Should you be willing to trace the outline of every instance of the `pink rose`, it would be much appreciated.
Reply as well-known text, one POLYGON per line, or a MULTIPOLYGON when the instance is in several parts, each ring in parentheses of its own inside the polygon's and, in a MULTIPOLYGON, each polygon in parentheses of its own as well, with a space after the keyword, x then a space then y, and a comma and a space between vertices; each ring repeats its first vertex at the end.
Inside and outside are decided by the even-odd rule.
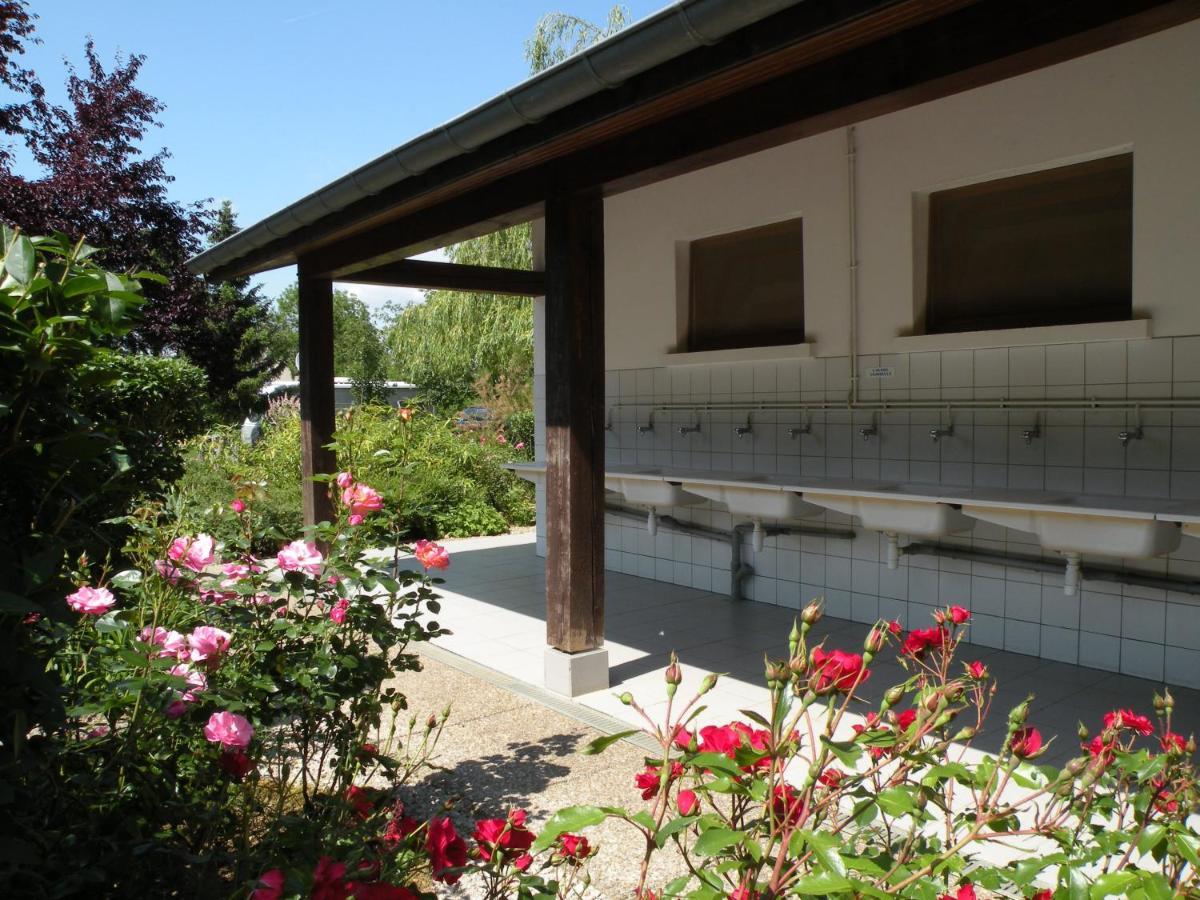
POLYGON ((183 574, 180 569, 172 563, 165 560, 155 560, 154 567, 158 575, 165 581, 172 585, 178 585, 183 579, 183 574))
POLYGON ((234 499, 230 504, 230 509, 237 514, 240 514, 244 512, 246 508, 245 502, 240 499, 234 499))
POLYGON ((419 563, 427 570, 432 569, 447 569, 450 563, 449 555, 445 548, 434 542, 423 539, 417 542, 414 547, 414 554, 419 563))
POLYGON ((107 736, 111 730, 109 725, 102 724, 93 728, 85 735, 85 739, 98 739, 107 736))
POLYGON ((951 605, 948 611, 952 622, 957 625, 966 623, 971 617, 970 611, 963 607, 956 605, 951 605))
POLYGON ((279 551, 276 558, 279 566, 285 572, 302 571, 315 576, 319 574, 323 561, 322 555, 312 543, 298 540, 290 543, 279 551))
POLYGON ((342 494, 342 501, 349 509, 351 515, 363 516, 381 510, 383 506, 382 498, 376 490, 364 484, 359 483, 346 488, 342 494))
POLYGON ((167 706, 165 713, 170 719, 176 719, 185 714, 188 708, 189 704, 181 699, 176 699, 167 706))
POLYGON ((213 743, 218 743, 225 747, 243 749, 250 744, 254 734, 254 729, 248 720, 241 716, 227 711, 220 711, 212 713, 204 729, 204 734, 207 740, 213 743))
POLYGON ((351 514, 348 518, 348 524, 351 526, 358 526, 364 523, 364 516, 360 514, 351 514))
POLYGON ((252 556, 243 562, 232 562, 223 564, 220 569, 226 577, 220 581, 220 587, 227 590, 235 588, 240 581, 254 574, 258 574, 263 571, 262 566, 258 564, 258 560, 252 556))
POLYGON ((190 659, 194 662, 215 660, 227 651, 231 642, 231 634, 213 626, 198 626, 188 635, 187 640, 190 649, 190 659))
POLYGON ((523 450, 526 446, 524 442, 520 441, 515 445, 515 449, 518 450, 523 450))
POLYGON ((202 571, 208 566, 212 564, 215 558, 215 543, 213 538, 206 534, 199 534, 195 538, 183 537, 175 538, 167 552, 168 559, 196 572, 202 571))
POLYGON ((507 439, 503 433, 499 433, 496 438, 497 443, 503 445, 507 443, 507 439))
POLYGON ((337 474, 335 478, 335 482, 338 487, 344 490, 350 487, 354 484, 354 479, 350 472, 344 471, 337 474))
POLYGON ((77 612, 99 616, 108 611, 116 602, 115 598, 109 590, 103 587, 95 588, 88 586, 82 586, 65 598, 69 607, 77 612))
POLYGON ((344 598, 339 600, 329 613, 329 619, 338 624, 344 623, 350 606, 350 601, 344 598))
POLYGON ((195 702, 196 694, 205 692, 208 688, 207 678, 203 672, 192 668, 188 663, 180 663, 170 669, 169 674, 183 678, 187 686, 186 690, 178 694, 177 701, 186 704, 195 702))
POLYGON ((147 625, 139 635, 139 639, 144 643, 160 648, 155 655, 161 658, 170 658, 186 659, 189 654, 187 640, 180 632, 159 627, 152 628, 147 625))

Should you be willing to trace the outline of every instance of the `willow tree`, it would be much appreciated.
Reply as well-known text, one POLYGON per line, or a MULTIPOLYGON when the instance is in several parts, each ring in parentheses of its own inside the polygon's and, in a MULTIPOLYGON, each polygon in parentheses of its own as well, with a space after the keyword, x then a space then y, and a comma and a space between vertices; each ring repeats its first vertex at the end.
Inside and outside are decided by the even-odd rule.
MULTIPOLYGON (((533 370, 533 319, 531 298, 430 290, 422 302, 394 310, 388 338, 395 377, 417 384, 428 401, 447 410, 501 394, 503 405, 529 408, 533 370)), ((604 26, 562 13, 550 13, 541 19, 524 47, 531 73, 538 73, 622 29, 628 20, 628 9, 614 5, 604 26)), ((532 244, 530 225, 522 224, 449 247, 445 253, 452 263, 531 268, 532 244)))

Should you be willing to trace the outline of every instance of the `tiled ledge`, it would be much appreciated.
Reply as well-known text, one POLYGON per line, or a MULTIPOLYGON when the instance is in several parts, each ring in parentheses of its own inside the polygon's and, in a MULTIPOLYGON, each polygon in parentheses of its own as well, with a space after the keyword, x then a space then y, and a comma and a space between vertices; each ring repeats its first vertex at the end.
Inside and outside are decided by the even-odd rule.
POLYGON ((1151 321, 1147 319, 1024 328, 893 337, 889 348, 890 352, 908 352, 995 348, 1118 340, 1133 340, 1151 338, 1151 321))

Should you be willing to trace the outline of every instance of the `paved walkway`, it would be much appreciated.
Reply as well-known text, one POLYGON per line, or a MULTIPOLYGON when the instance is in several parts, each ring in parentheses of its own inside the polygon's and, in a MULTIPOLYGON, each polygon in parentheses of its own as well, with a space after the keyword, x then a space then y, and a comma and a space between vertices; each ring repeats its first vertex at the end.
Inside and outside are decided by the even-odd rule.
MULTIPOLYGON (((672 648, 679 654, 685 675, 679 694, 686 696, 709 671, 728 673, 710 697, 702 725, 743 718, 737 711, 748 707, 766 711, 767 693, 761 682, 763 652, 783 657, 795 610, 748 601, 735 604, 724 596, 609 571, 606 575, 606 634, 611 666, 611 689, 576 698, 584 706, 636 724, 633 713, 615 697, 628 689, 647 707, 657 712, 665 701, 661 674, 672 648)), ((436 642, 440 647, 519 680, 541 686, 545 638, 544 560, 536 556, 532 534, 449 541, 453 564, 446 573, 441 623, 454 632, 436 642)), ((989 729, 975 743, 979 749, 994 752, 1003 732, 1007 710, 1032 693, 1030 721, 1046 735, 1060 735, 1043 761, 1059 765, 1077 752, 1076 725, 1081 720, 1095 731, 1104 711, 1129 707, 1150 714, 1155 682, 964 643, 960 658, 985 661, 1000 686, 989 729)), ((831 647, 859 650, 868 626, 826 617, 814 631, 831 647)), ((1200 691, 1173 687, 1177 702, 1175 728, 1180 732, 1200 731, 1200 691)), ((866 693, 871 699, 904 678, 903 670, 886 656, 876 661, 866 693)), ((905 627, 925 627, 933 623, 905 623, 905 627)))

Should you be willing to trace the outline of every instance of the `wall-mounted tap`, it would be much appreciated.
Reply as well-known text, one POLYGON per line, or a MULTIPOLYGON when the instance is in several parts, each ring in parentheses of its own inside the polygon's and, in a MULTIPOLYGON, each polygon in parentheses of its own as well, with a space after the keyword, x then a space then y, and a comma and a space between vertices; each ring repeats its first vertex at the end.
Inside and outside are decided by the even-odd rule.
POLYGON ((612 407, 608 407, 606 411, 606 418, 604 428, 604 432, 612 432, 614 428, 612 420, 612 407))
POLYGON ((1118 438, 1121 442, 1123 447, 1127 447, 1130 440, 1141 440, 1143 437, 1142 427, 1139 425, 1131 430, 1124 430, 1118 433, 1118 438))
POLYGON ((876 414, 871 414, 871 424, 859 428, 858 435, 865 442, 880 433, 880 419, 876 414))
POLYGON ((637 432, 642 435, 653 432, 654 428, 654 413, 651 409, 647 424, 643 425, 637 425, 637 432))
POLYGON ((811 421, 802 425, 790 427, 786 429, 786 433, 789 438, 794 439, 801 435, 808 435, 812 433, 812 428, 811 421))
POLYGON ((951 423, 943 428, 931 428, 929 434, 933 443, 938 443, 942 437, 952 437, 954 434, 954 428, 953 423, 951 423))
POLYGON ((1036 418, 1031 428, 1024 429, 1021 433, 1022 440, 1026 446, 1030 446, 1034 438, 1041 438, 1040 424, 1040 420, 1036 418))
POLYGON ((734 427, 735 436, 739 439, 743 438, 745 435, 753 433, 752 420, 752 416, 748 412, 745 424, 734 427))
POLYGON ((682 436, 686 436, 693 433, 698 433, 702 430, 698 419, 693 426, 680 425, 677 432, 682 436))

